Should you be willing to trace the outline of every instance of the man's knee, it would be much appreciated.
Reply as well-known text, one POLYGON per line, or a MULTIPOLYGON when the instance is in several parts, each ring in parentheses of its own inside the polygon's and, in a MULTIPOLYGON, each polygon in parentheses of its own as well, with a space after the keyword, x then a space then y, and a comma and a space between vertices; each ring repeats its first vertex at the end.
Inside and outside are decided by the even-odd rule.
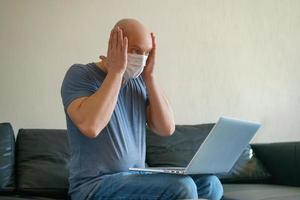
POLYGON ((210 175, 205 177, 205 184, 207 184, 207 196, 209 199, 216 200, 220 200, 222 198, 223 194, 223 187, 220 181, 217 177, 213 175, 210 175))
POLYGON ((176 194, 176 199, 198 199, 197 188, 196 184, 195 183, 191 177, 187 176, 178 176, 178 178, 173 181, 172 188, 174 194, 176 194))

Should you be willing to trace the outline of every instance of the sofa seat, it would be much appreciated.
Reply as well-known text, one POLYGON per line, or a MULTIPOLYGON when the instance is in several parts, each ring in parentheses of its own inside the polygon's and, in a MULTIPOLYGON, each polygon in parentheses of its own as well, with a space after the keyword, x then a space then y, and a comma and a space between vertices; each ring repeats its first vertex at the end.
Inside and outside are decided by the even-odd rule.
POLYGON ((56 198, 48 198, 44 197, 30 196, 26 196, 14 195, 16 196, 12 195, 4 195, 2 196, 1 194, 0 199, 1 200, 59 200, 56 198))
POLYGON ((279 185, 257 184, 225 184, 223 185, 224 189, 224 200, 278 200, 295 200, 300 199, 300 187, 283 186, 279 185))

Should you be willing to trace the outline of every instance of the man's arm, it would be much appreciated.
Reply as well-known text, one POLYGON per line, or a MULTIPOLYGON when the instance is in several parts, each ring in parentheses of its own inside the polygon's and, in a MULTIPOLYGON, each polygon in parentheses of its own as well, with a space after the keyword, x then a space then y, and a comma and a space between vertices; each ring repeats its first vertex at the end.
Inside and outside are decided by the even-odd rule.
POLYGON ((145 79, 144 79, 146 86, 149 100, 149 104, 146 111, 147 113, 147 123, 150 128, 156 133, 159 135, 164 136, 168 136, 172 135, 175 130, 175 125, 172 108, 171 107, 166 97, 163 93, 161 89, 159 87, 154 77, 149 77, 145 79))
POLYGON ((82 97, 77 99, 70 103, 67 109, 67 112, 71 119, 76 125, 82 133, 91 138, 96 137, 105 126, 106 126, 110 119, 113 111, 115 107, 122 80, 122 75, 116 74, 107 74, 106 78, 100 88, 92 95, 88 97, 82 97))
POLYGON ((155 79, 154 72, 154 68, 156 60, 156 38, 154 34, 155 33, 151 33, 152 43, 152 48, 149 54, 146 65, 142 74, 147 90, 148 95, 149 103, 148 107, 146 108, 147 116, 147 124, 153 131, 159 135, 164 136, 168 136, 172 135, 175 130, 175 124, 172 109, 166 97, 161 90, 158 85, 155 79))
POLYGON ((128 40, 125 36, 124 40, 123 37, 122 30, 118 28, 113 29, 111 33, 110 38, 107 58, 102 56, 107 70, 107 74, 101 86, 95 93, 88 97, 82 97, 77 99, 70 103, 67 109, 67 113, 75 125, 79 128, 82 133, 91 138, 95 138, 108 123, 115 107, 122 82, 122 78, 127 64, 127 52, 128 40))

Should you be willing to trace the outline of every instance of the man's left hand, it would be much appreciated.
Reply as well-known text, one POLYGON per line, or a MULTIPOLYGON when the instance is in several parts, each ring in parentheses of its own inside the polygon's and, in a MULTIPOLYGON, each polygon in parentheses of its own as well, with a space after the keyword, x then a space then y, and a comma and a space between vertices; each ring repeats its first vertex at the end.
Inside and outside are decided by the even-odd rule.
POLYGON ((151 33, 152 43, 152 48, 149 54, 148 58, 146 62, 146 66, 145 66, 143 71, 142 74, 144 80, 147 79, 152 78, 154 74, 154 68, 156 57, 156 39, 154 33, 151 33))

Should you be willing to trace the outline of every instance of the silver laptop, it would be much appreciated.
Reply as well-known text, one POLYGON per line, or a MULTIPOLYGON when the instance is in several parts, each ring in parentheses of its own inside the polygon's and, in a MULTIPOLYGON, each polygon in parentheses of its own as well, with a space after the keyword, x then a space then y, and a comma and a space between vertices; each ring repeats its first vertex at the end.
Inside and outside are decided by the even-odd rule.
POLYGON ((160 167, 138 168, 129 168, 129 170, 134 171, 140 171, 155 172, 164 173, 187 174, 210 174, 225 173, 229 172, 243 151, 249 143, 261 125, 260 123, 226 117, 220 117, 220 118, 208 135, 195 154, 192 159, 189 163, 187 167, 160 167))

